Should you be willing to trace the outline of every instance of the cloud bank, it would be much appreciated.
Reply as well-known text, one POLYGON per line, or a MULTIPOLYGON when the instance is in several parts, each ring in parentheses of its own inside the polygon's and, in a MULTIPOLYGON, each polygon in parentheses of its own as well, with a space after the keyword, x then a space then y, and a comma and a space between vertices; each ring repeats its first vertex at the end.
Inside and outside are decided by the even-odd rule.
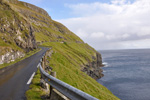
POLYGON ((103 3, 99 2, 89 3, 73 4, 75 5, 69 4, 65 4, 65 7, 68 7, 69 10, 70 8, 72 12, 69 12, 73 15, 79 16, 75 18, 64 19, 58 21, 66 25, 69 29, 75 33, 85 41, 95 48, 98 49, 119 49, 140 48, 150 48, 150 0, 137 0, 133 1, 129 0, 113 0, 109 2, 111 3, 103 3))

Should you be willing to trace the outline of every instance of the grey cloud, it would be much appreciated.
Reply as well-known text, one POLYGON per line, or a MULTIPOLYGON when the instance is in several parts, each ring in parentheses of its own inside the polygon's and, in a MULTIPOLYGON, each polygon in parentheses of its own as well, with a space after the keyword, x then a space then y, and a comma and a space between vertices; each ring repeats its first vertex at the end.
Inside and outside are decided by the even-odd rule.
POLYGON ((129 0, 123 0, 119 1, 117 0, 113 0, 113 3, 105 4, 107 3, 102 3, 98 2, 89 4, 84 4, 70 5, 69 8, 71 8, 73 12, 80 15, 82 17, 66 19, 58 20, 61 22, 66 25, 70 29, 79 36, 86 42, 92 45, 94 48, 99 49, 102 47, 105 49, 109 49, 116 45, 117 49, 121 48, 132 48, 149 47, 149 44, 144 43, 144 41, 148 42, 150 38, 150 19, 149 21, 150 15, 150 1, 148 0, 138 0, 134 2, 130 3, 129 0))

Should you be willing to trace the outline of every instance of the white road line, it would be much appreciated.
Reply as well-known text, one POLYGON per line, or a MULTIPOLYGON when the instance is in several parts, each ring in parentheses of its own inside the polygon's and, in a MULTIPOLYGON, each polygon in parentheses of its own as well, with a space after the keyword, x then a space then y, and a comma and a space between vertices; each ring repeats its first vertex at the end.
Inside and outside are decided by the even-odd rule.
POLYGON ((40 59, 40 62, 42 62, 42 59, 40 59))
POLYGON ((35 74, 35 73, 34 71, 27 83, 28 86, 31 82, 35 74))
POLYGON ((40 65, 40 62, 37 66, 37 69, 40 65))

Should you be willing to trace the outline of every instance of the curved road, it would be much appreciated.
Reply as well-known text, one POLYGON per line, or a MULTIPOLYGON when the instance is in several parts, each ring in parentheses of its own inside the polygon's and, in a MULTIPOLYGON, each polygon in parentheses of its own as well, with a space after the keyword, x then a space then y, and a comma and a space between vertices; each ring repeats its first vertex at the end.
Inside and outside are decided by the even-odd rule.
POLYGON ((33 73, 37 71, 37 66, 40 61, 40 60, 43 55, 48 49, 49 48, 42 47, 42 50, 39 52, 19 62, 15 64, 2 69, 0 69, 0 100, 26 100, 25 94, 26 90, 30 89, 29 88, 29 84, 27 84, 28 80, 29 80, 33 73))

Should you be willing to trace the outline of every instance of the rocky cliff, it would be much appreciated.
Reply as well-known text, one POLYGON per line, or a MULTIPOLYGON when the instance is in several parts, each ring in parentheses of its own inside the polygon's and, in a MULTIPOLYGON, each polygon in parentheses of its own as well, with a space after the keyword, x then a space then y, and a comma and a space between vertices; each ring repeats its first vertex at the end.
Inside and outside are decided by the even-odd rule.
POLYGON ((37 48, 36 42, 33 29, 29 21, 23 17, 19 15, 16 11, 14 11, 13 7, 5 0, 1 0, 0 3, 0 62, 1 64, 5 63, 9 63, 10 61, 14 61, 16 59, 24 56, 26 52, 30 52, 29 51, 37 48))
POLYGON ((100 54, 98 53, 96 53, 96 56, 92 56, 92 62, 90 62, 84 67, 83 67, 82 71, 86 73, 90 76, 95 79, 99 79, 104 76, 102 72, 104 71, 101 69, 102 65, 102 59, 100 54))

